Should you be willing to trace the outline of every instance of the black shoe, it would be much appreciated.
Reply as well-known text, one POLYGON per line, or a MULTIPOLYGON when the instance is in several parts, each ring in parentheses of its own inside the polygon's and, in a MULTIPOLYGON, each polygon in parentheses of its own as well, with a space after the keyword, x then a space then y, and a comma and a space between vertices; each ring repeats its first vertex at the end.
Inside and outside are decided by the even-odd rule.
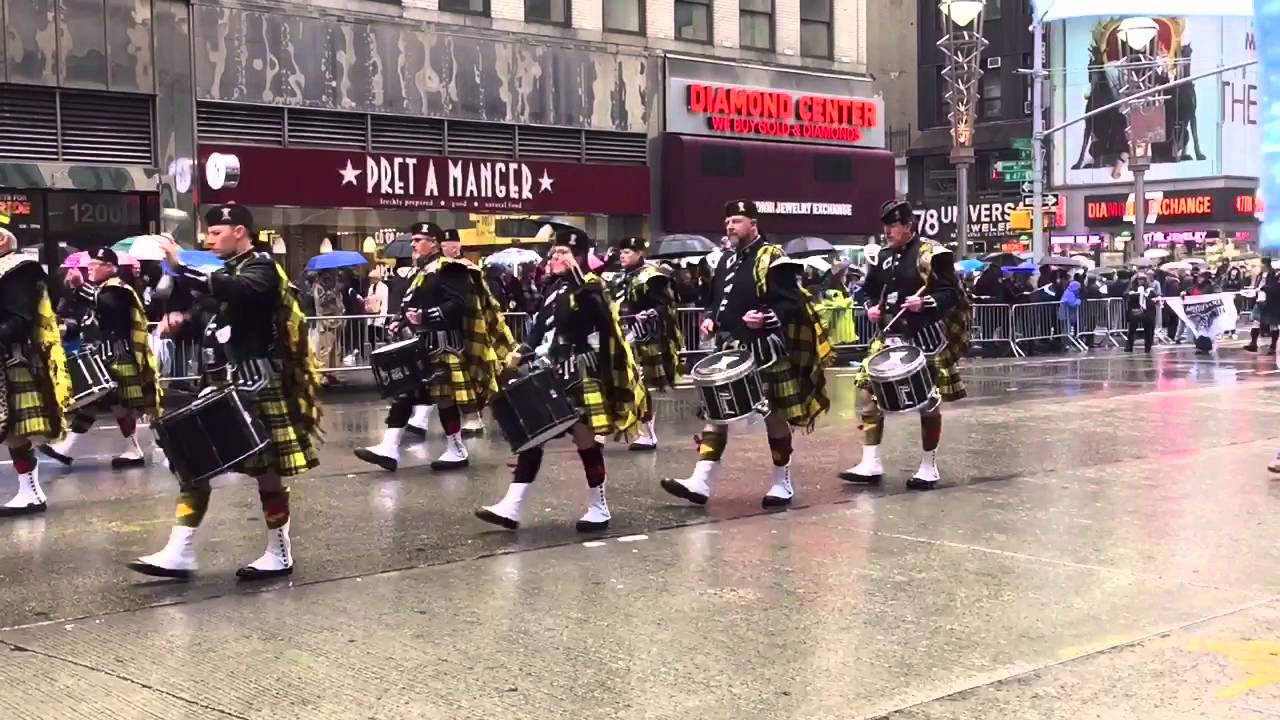
POLYGON ((846 471, 839 472, 838 477, 842 480, 853 484, 870 485, 879 485, 883 479, 883 475, 861 475, 846 471))
POLYGON ((173 569, 152 565, 139 560, 135 560, 126 564, 127 568, 136 572, 147 576, 173 579, 186 580, 191 579, 194 575, 193 571, 182 569, 173 569))
POLYGON ((610 524, 609 520, 596 522, 583 520, 579 519, 576 523, 576 530, 583 533, 596 532, 607 530, 610 524))
POLYGON ((655 452, 659 447, 655 444, 651 445, 638 443, 633 443, 629 446, 629 450, 635 452, 655 452))
POLYGON ((51 445, 41 445, 36 447, 40 453, 48 457, 57 461, 65 466, 70 466, 74 463, 74 458, 62 454, 53 449, 51 445))
POLYGON ((380 455, 371 451, 366 448, 358 448, 354 450, 354 455, 358 458, 366 462, 376 465, 389 472, 396 472, 399 463, 394 459, 380 455))
POLYGON ((929 480, 913 477, 906 482, 906 486, 908 489, 925 491, 932 490, 939 486, 939 481, 929 480))
POLYGON ((129 459, 120 457, 116 457, 111 460, 111 467, 116 470, 140 467, 146 466, 145 458, 129 459))
POLYGON ((769 495, 765 495, 762 499, 762 507, 766 509, 779 508, 784 508, 791 505, 793 498, 783 498, 769 495))
MULTIPOLYGON (((1257 352, 1258 350, 1256 344, 1250 344, 1240 348, 1244 351, 1249 352, 1257 352)), ((42 448, 43 450, 43 445, 42 448)))
POLYGON ((674 496, 688 501, 697 505, 705 505, 708 501, 708 497, 702 494, 693 492, 686 487, 682 483, 670 478, 664 478, 660 484, 665 491, 674 496))
POLYGON ((293 571, 293 566, 278 570, 259 570, 248 565, 237 570, 236 574, 238 579, 244 581, 255 581, 266 580, 291 575, 293 571))
POLYGON ((477 518, 485 522, 502 527, 509 530, 517 530, 519 527, 519 521, 502 516, 492 512, 485 508, 481 508, 473 512, 477 518))
POLYGON ((465 428, 460 431, 463 438, 471 438, 484 436, 485 432, 484 428, 469 429, 465 428))
POLYGON ((409 434, 419 438, 426 438, 427 434, 426 430, 415 426, 411 424, 406 424, 404 431, 409 434))
POLYGON ((469 459, 457 461, 443 461, 437 460, 431 462, 430 469, 434 471, 446 471, 467 468, 469 465, 469 459))
POLYGON ((18 517, 42 513, 47 511, 47 503, 41 503, 19 507, 0 507, 0 517, 18 517))

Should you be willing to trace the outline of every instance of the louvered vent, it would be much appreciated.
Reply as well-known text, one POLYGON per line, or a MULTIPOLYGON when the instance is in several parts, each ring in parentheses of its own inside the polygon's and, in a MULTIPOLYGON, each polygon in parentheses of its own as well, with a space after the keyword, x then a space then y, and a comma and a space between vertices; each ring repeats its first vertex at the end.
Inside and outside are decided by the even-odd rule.
POLYGON ((608 132, 585 131, 585 162, 592 163, 634 164, 643 165, 647 164, 647 136, 643 134, 608 132))
POLYGON ((515 151, 514 126, 450 121, 446 124, 447 134, 447 154, 451 156, 468 157, 489 157, 505 159, 513 157, 515 151))
POLYGON ((4 85, 0 85, 0 157, 12 159, 37 160, 58 160, 57 101, 55 92, 51 89, 4 85))
POLYGON ((287 144, 292 147, 309 147, 355 149, 363 150, 367 147, 368 127, 368 116, 361 114, 293 109, 289 109, 286 114, 287 144))
POLYGON ((517 147, 517 158, 524 159, 560 160, 571 162, 582 162, 582 130, 545 127, 518 127, 516 131, 517 147))
POLYGON ((444 155, 445 124, 443 120, 375 115, 371 119, 371 146, 373 151, 425 155, 444 155))
POLYGON ((234 104, 201 102, 197 106, 197 125, 199 141, 205 143, 240 144, 284 147, 284 108, 234 104))
POLYGON ((153 165, 152 128, 152 97, 114 93, 89 93, 64 91, 61 95, 62 160, 66 162, 119 163, 153 165))

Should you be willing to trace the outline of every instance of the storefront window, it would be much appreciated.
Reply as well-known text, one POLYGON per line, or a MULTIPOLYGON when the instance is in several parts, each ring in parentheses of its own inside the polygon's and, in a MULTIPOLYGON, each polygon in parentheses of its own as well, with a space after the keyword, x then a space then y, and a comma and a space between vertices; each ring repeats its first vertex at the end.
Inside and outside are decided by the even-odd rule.
POLYGON ((112 244, 132 235, 143 234, 146 230, 143 220, 142 197, 136 194, 77 192, 48 192, 45 197, 47 214, 46 238, 54 243, 81 250, 112 244))
POLYGON ((711 42, 711 9, 710 0, 675 0, 675 13, 676 35, 678 39, 702 42, 711 42))
POLYGON ((604 0, 604 26, 606 30, 618 32, 637 33, 644 33, 644 0, 604 0))
POLYGON ((773 0, 740 0, 740 45, 744 48, 748 48, 768 50, 773 48, 773 0))

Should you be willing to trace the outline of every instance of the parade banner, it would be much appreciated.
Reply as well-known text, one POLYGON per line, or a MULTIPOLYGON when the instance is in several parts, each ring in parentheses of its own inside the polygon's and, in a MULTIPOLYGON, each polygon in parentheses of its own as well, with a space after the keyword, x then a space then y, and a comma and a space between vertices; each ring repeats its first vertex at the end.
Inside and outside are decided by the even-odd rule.
POLYGON ((1196 296, 1168 297, 1164 300, 1186 327, 1190 329, 1196 337, 1207 337, 1212 339, 1229 330, 1235 329, 1238 321, 1238 315, 1233 294, 1229 292, 1196 296))
POLYGON ((1252 0, 1217 0, 1213 3, 1202 0, 1034 0, 1035 13, 1045 22, 1071 18, 1102 16, 1117 16, 1186 15, 1249 16, 1254 14, 1252 0))

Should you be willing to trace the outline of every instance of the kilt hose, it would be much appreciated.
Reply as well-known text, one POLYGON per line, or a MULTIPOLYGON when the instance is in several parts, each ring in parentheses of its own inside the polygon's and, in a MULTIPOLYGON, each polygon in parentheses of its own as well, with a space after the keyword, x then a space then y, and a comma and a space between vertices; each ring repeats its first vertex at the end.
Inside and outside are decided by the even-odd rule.
MULTIPOLYGON (((318 453, 311 436, 297 423, 290 418, 288 405, 280 376, 273 374, 266 386, 256 393, 244 393, 246 407, 263 425, 271 441, 263 450, 227 471, 241 473, 254 477, 260 477, 269 473, 274 473, 282 477, 291 477, 300 475, 319 465, 318 453)), ((205 385, 221 388, 227 386, 226 380, 206 377, 205 385)))
POLYGON ((62 434, 61 408, 55 407, 56 403, 44 397, 30 367, 24 364, 5 367, 4 372, 8 394, 8 416, 5 437, 21 437, 43 439, 49 441, 57 440, 62 434))
MULTIPOLYGON (((927 357, 927 365, 933 380, 939 391, 942 402, 953 402, 967 398, 967 389, 956 365, 946 366, 939 359, 946 353, 939 353, 927 357)), ((872 386, 865 359, 854 376, 855 386, 860 389, 870 391, 872 386)), ((876 338, 868 349, 867 359, 884 348, 884 341, 880 338, 876 338)))
POLYGON ((478 391, 472 377, 467 371, 461 354, 449 351, 443 351, 432 357, 432 366, 434 373, 429 383, 429 392, 430 402, 437 404, 442 401, 452 400, 463 413, 474 413, 482 411, 488 399, 487 394, 478 391))

